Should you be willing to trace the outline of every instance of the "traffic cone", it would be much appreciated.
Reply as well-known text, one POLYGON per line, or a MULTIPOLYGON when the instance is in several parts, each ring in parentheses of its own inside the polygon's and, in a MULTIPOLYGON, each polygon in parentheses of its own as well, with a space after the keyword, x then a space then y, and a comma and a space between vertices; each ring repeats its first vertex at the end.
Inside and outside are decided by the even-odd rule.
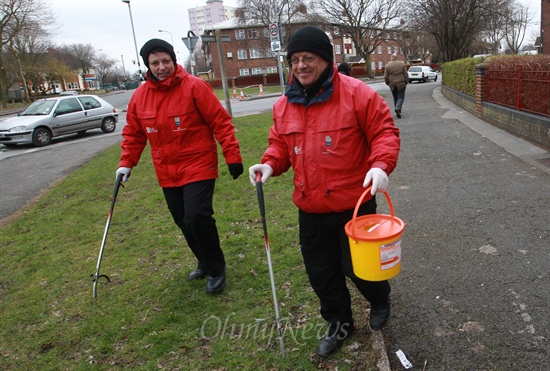
POLYGON ((261 83, 259 86, 260 90, 259 95, 262 96, 263 94, 263 87, 261 83))
POLYGON ((233 93, 233 98, 236 99, 237 97, 237 92, 235 87, 234 86, 233 93))
POLYGON ((245 99, 245 97, 242 89, 240 89, 240 99, 241 101, 245 99))

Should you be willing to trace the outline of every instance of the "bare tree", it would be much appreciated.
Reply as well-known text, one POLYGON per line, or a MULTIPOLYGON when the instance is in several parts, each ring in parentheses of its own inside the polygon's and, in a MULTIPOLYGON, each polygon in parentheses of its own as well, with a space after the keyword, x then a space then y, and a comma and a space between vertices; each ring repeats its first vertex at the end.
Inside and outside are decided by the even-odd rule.
POLYGON ((88 90, 89 86, 86 79, 86 75, 88 75, 91 67, 93 66, 96 54, 97 54, 93 46, 89 44, 73 44, 66 46, 61 47, 63 54, 65 59, 64 62, 80 74, 84 85, 84 90, 88 90))
POLYGON ((430 57, 434 61, 434 54, 436 54, 435 60, 437 58, 438 52, 438 48, 433 35, 429 34, 422 30, 415 24, 411 24, 404 30, 400 31, 399 36, 394 42, 399 46, 407 61, 411 62, 419 59, 423 61, 425 65, 430 57))
MULTIPOLYGON (((51 13, 50 8, 41 0, 0 0, 0 22, 1 44, 2 52, 8 52, 13 56, 18 68, 21 81, 25 81, 22 61, 21 57, 27 52, 26 48, 37 39, 48 36, 48 26, 54 25, 55 19, 51 13)), ((2 98, 2 105, 6 108, 8 101, 8 94, 9 85, 7 85, 6 77, 4 73, 4 55, 0 52, 0 90, 2 98)), ((25 83, 23 84, 26 91, 26 96, 28 100, 28 89, 25 83)))
POLYGON ((113 59, 107 57, 105 54, 101 53, 96 57, 94 59, 94 68, 100 85, 103 85, 104 80, 115 67, 117 61, 113 59))
POLYGON ((508 8, 508 12, 505 24, 504 38, 508 47, 512 54, 517 54, 520 50, 520 48, 525 38, 527 30, 527 26, 531 19, 531 16, 528 7, 520 4, 515 4, 508 8))
MULTIPOLYGON (((237 15, 239 19, 239 24, 245 27, 250 27, 259 26, 267 30, 271 23, 276 23, 280 26, 281 44, 284 44, 284 36, 290 32, 290 24, 299 16, 303 17, 306 12, 306 7, 301 0, 238 0, 239 7, 237 11, 237 15)), ((254 45, 266 50, 266 55, 270 55, 276 59, 276 53, 271 53, 270 37, 262 33, 253 39, 254 45)))
POLYGON ((335 25, 339 28, 341 33, 348 35, 351 39, 358 53, 366 62, 369 76, 373 77, 373 73, 370 62, 370 57, 377 47, 390 40, 395 40, 398 32, 405 24, 401 21, 402 7, 402 2, 397 0, 319 0, 316 4, 318 9, 320 10, 319 15, 325 23, 335 25))
POLYGON ((505 25, 507 20, 507 16, 509 7, 513 5, 513 0, 509 0, 506 2, 500 5, 504 8, 499 9, 486 17, 485 22, 485 28, 480 34, 480 38, 491 46, 490 52, 496 55, 501 47, 501 42, 504 38, 505 32, 505 25))
POLYGON ((463 58, 468 56, 472 44, 486 28, 487 22, 495 12, 505 9, 510 0, 410 0, 408 7, 411 17, 419 22, 421 28, 435 37, 444 61, 450 61, 463 58))

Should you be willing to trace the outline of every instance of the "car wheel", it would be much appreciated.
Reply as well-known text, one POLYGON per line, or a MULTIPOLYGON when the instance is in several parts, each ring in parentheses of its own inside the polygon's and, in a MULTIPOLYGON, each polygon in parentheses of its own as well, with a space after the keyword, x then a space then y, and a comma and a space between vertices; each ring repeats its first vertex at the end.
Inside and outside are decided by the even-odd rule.
POLYGON ((435 83, 437 81, 438 77, 436 74, 434 81, 435 83))
POLYGON ((413 83, 411 82, 413 81, 409 79, 409 84, 413 83))
POLYGON ((101 126, 101 130, 105 133, 109 133, 113 132, 116 128, 116 122, 114 118, 112 117, 107 117, 103 119, 101 126))
POLYGON ((32 138, 33 144, 38 147, 49 145, 51 143, 52 135, 50 131, 48 129, 44 128, 38 128, 34 130, 32 138))

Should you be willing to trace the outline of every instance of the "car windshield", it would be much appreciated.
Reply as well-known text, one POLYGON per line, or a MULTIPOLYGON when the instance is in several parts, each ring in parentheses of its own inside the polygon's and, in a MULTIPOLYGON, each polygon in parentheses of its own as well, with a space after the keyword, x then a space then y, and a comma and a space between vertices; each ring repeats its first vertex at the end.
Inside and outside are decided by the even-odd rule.
POLYGON ((22 116, 28 116, 43 115, 49 115, 56 102, 55 100, 39 100, 41 101, 36 101, 33 103, 19 115, 22 116))

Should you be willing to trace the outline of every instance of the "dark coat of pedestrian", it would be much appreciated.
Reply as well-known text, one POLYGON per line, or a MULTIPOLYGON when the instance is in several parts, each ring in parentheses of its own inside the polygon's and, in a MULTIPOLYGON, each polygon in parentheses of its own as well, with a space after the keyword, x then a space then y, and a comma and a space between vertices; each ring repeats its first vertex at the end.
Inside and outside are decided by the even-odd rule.
POLYGON ((373 187, 358 211, 360 215, 376 213, 375 193, 386 191, 389 184, 388 176, 396 167, 400 146, 399 131, 395 126, 388 106, 378 93, 359 80, 339 73, 333 60, 333 47, 327 34, 318 27, 306 26, 292 34, 287 45, 287 58, 292 72, 284 95, 275 104, 273 110, 273 124, 268 137, 268 147, 259 163, 249 168, 250 180, 254 185, 257 171, 261 174, 261 180, 264 184, 270 176, 279 176, 292 168, 294 172, 293 201, 298 208, 300 245, 306 271, 312 286, 320 301, 320 313, 328 323, 328 331, 320 340, 317 353, 324 358, 336 353, 346 339, 355 332, 350 293, 345 280, 348 276, 361 293, 371 303, 370 325, 373 330, 378 330, 385 326, 390 315, 390 286, 388 281, 372 282, 357 278, 352 269, 349 241, 344 229, 346 223, 351 220, 356 203, 367 186, 373 187))
POLYGON ((216 179, 218 175, 218 153, 216 141, 220 144, 231 175, 235 180, 243 171, 242 158, 231 117, 222 105, 208 83, 187 73, 184 68, 176 63, 176 56, 172 45, 160 39, 151 39, 144 44, 139 53, 148 69, 146 82, 135 91, 129 103, 127 113, 127 124, 123 130, 122 152, 117 175, 122 174, 123 181, 127 181, 133 168, 138 165, 142 153, 148 142, 158 182, 163 191, 168 208, 176 224, 181 230, 197 261, 197 268, 188 275, 189 280, 200 279, 208 276, 206 287, 207 293, 218 293, 224 288, 226 280, 225 272, 226 264, 213 214, 213 197, 216 179))

